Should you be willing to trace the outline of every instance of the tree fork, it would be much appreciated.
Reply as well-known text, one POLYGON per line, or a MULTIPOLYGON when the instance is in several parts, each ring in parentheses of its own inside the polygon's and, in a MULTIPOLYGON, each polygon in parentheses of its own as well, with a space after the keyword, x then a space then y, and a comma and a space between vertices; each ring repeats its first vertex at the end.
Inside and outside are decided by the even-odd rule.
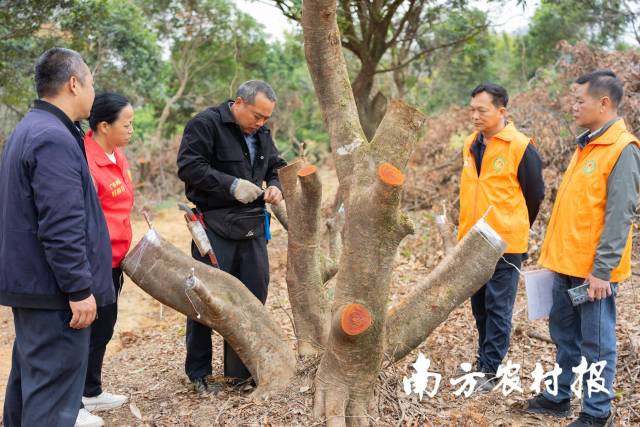
POLYGON ((146 234, 123 261, 123 271, 144 291, 162 303, 219 332, 236 352, 251 373, 258 386, 251 396, 258 401, 287 386, 295 373, 296 357, 281 329, 270 316, 266 308, 238 279, 223 271, 194 260, 158 235, 152 228, 146 234))

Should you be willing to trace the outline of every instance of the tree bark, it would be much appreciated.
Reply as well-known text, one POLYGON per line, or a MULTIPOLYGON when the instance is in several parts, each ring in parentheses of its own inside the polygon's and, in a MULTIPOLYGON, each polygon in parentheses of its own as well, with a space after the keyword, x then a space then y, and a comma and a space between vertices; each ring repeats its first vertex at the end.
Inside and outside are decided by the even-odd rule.
POLYGON ((405 167, 425 116, 401 102, 395 102, 385 116, 371 144, 364 145, 357 150, 351 194, 346 204, 346 219, 344 231, 344 246, 336 281, 336 295, 332 310, 333 322, 328 344, 316 376, 315 416, 326 418, 328 425, 360 424, 368 425, 371 418, 370 407, 372 392, 382 361, 384 345, 384 336, 390 278, 398 245, 405 236, 413 231, 412 223, 399 209, 400 197, 404 176, 397 166, 405 167))
POLYGON ((371 96, 374 84, 375 72, 377 66, 377 62, 374 64, 369 64, 363 63, 360 72, 353 82, 353 90, 354 96, 358 110, 359 120, 366 136, 370 139, 374 136, 378 126, 384 116, 387 106, 387 99, 385 95, 378 91, 375 96, 371 96))
POLYGON ((134 248, 123 262, 123 270, 140 288, 162 303, 219 332, 236 352, 251 373, 257 385, 252 397, 257 400, 265 398, 288 385, 295 372, 296 360, 295 355, 281 329, 270 317, 265 307, 239 280, 227 273, 199 262, 186 255, 151 229, 134 248))
POLYGON ((386 352, 391 361, 398 361, 420 345, 448 316, 453 309, 469 298, 490 279, 494 272, 496 264, 506 248, 506 244, 500 237, 484 220, 480 220, 413 292, 389 310, 386 334, 386 352))
POLYGON ((329 322, 330 318, 329 307, 324 287, 320 240, 320 211, 322 195, 322 186, 315 166, 305 166, 299 161, 282 168, 278 171, 289 213, 287 270, 286 279, 297 339, 299 356, 310 356, 318 354, 325 347, 329 331, 329 322))
POLYGON ((303 3, 303 25, 306 58, 332 144, 341 193, 346 209, 343 250, 336 282, 335 300, 332 309, 332 325, 328 343, 316 375, 315 386, 314 416, 326 418, 327 425, 369 425, 373 389, 383 358, 385 325, 391 268, 400 241, 413 229, 409 219, 399 211, 400 196, 404 177, 403 172, 424 119, 422 114, 401 102, 396 102, 391 105, 370 144, 366 143, 366 138, 362 130, 341 47, 336 18, 336 2, 331 0, 308 0, 303 3))
POLYGON ((305 0, 303 4, 303 14, 302 19, 305 54, 322 113, 325 126, 330 138, 336 164, 336 170, 340 184, 341 198, 347 200, 353 171, 353 153, 368 140, 359 122, 358 113, 341 47, 341 39, 336 20, 336 2, 329 0, 305 0))

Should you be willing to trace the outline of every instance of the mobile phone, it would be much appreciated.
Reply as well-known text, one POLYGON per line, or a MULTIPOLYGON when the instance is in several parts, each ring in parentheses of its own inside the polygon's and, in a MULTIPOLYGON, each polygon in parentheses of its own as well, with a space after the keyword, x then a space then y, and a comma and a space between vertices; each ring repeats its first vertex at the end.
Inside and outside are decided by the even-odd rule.
POLYGON ((585 281, 582 285, 569 289, 568 292, 573 306, 577 306, 587 301, 588 301, 588 295, 589 283, 585 281))

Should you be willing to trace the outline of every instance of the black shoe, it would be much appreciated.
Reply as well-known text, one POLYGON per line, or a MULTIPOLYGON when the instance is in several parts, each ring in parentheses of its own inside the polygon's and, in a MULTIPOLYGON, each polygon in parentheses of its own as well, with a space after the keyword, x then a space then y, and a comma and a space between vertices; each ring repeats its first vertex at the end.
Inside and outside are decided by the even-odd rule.
POLYGON ((224 381, 217 380, 213 379, 215 380, 208 382, 207 391, 211 394, 215 395, 222 391, 225 387, 225 385, 224 381))
POLYGON ((214 395, 223 390, 224 384, 216 381, 212 382, 208 382, 207 376, 203 376, 190 381, 196 393, 209 393, 214 395))
POLYGON ((491 392, 498 382, 496 376, 496 372, 491 371, 487 369, 482 369, 478 372, 484 373, 484 377, 478 379, 479 384, 476 390, 479 392, 491 392))
POLYGON ((191 380, 191 383, 195 391, 199 393, 204 393, 208 391, 208 383, 207 378, 208 377, 205 376, 197 378, 191 380))
POLYGON ((592 427, 590 426, 605 427, 613 424, 612 423, 613 418, 610 413, 610 415, 606 417, 594 417, 583 412, 581 412, 578 419, 570 423, 567 427, 592 427))
POLYGON ((527 401, 523 411, 529 413, 549 415, 559 417, 565 417, 569 416, 571 412, 570 403, 570 399, 566 399, 557 403, 548 399, 541 393, 527 401))

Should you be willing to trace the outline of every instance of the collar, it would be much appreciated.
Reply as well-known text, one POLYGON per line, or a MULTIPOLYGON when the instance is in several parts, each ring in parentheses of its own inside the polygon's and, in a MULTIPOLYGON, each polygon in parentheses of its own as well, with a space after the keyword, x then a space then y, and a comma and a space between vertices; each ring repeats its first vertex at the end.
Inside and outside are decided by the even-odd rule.
POLYGON ((230 108, 233 103, 233 101, 231 100, 227 100, 220 105, 221 118, 224 123, 229 123, 236 124, 236 122, 232 112, 230 108))
POLYGON ((39 99, 33 101, 33 109, 41 110, 46 111, 58 118, 69 130, 75 138, 82 140, 84 133, 81 128, 79 122, 73 122, 66 113, 56 106, 46 101, 39 99))
POLYGON ((32 109, 45 111, 53 115, 60 120, 63 125, 67 128, 78 144, 86 160, 86 153, 83 140, 84 134, 79 122, 73 122, 66 113, 54 105, 46 101, 39 99, 34 100, 32 109))
MULTIPOLYGON (((487 141, 487 143, 494 138, 499 139, 505 142, 509 142, 513 140, 518 132, 514 125, 512 121, 508 121, 503 129, 502 129, 487 141)), ((473 144, 480 144, 485 142, 484 136, 481 131, 476 131, 473 144)))
MULTIPOLYGON (((93 131, 91 128, 84 137, 84 144, 87 152, 97 165, 101 167, 115 165, 108 157, 104 150, 97 142, 93 137, 93 131)), ((118 148, 114 148, 114 154, 116 158, 116 165, 121 164, 120 155, 118 148)))
POLYGON ((481 132, 477 131, 473 141, 472 146, 479 146, 483 144, 484 142, 484 136, 481 132))
POLYGON ((515 139, 517 132, 516 128, 512 121, 509 121, 502 130, 501 130, 490 139, 496 138, 506 142, 509 142, 515 139))
POLYGON ((616 142, 621 133, 627 130, 626 125, 623 119, 619 117, 615 117, 606 123, 600 128, 593 132, 586 131, 577 137, 576 142, 583 149, 587 144, 601 145, 608 145, 616 142))

